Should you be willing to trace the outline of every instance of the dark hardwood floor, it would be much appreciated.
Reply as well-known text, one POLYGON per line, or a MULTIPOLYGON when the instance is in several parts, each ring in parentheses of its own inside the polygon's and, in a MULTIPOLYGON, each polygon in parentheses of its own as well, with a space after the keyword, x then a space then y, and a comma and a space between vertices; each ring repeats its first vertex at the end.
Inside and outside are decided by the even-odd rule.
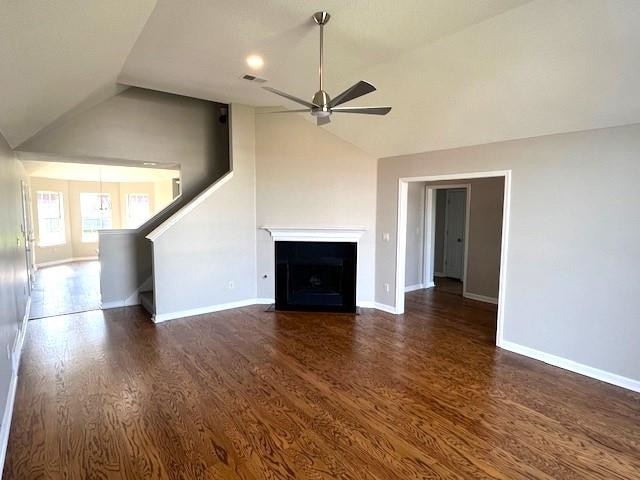
POLYGON ((99 309, 101 305, 100 288, 100 263, 96 261, 79 261, 59 265, 40 268, 36 273, 32 293, 32 300, 29 318, 34 319, 99 309))
POLYGON ((494 348, 495 307, 443 292, 422 290, 407 295, 407 313, 399 317, 367 309, 359 316, 328 314, 266 313, 259 305, 154 325, 141 308, 125 308, 30 321, 21 368, 4 478, 133 479, 425 479, 429 478, 560 479, 640 479, 640 395, 494 348))
POLYGON ((463 295, 463 283, 460 281, 452 278, 444 277, 434 277, 435 288, 437 292, 442 292, 454 294, 461 296, 463 295))

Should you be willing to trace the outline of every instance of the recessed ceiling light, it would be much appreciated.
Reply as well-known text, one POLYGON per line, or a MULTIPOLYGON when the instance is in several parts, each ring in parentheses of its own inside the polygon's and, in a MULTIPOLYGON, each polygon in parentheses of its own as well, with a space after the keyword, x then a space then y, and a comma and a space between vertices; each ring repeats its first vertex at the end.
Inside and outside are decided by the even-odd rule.
POLYGON ((143 165, 148 166, 154 166, 158 164, 155 162, 144 162, 143 165))
POLYGON ((247 57, 246 62, 249 67, 253 69, 259 69, 263 67, 264 63, 264 61, 262 57, 258 55, 251 55, 247 57))

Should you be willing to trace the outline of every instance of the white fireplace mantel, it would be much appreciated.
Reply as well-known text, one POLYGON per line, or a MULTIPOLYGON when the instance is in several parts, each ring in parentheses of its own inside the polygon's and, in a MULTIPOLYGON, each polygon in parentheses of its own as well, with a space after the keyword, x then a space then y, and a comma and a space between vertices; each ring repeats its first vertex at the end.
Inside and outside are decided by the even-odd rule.
POLYGON ((298 227, 275 227, 265 226, 261 228, 269 232, 274 241, 308 241, 331 242, 358 242, 360 238, 367 229, 362 227, 355 227, 351 228, 345 227, 306 227, 302 228, 298 227))

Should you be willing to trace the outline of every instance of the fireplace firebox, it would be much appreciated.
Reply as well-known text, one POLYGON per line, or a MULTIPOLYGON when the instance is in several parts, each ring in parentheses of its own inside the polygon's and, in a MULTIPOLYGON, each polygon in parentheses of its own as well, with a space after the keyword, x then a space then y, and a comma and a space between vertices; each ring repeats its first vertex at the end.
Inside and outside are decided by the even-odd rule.
POLYGON ((351 242, 279 241, 275 241, 275 310, 320 311, 356 313, 356 273, 357 243, 351 242))

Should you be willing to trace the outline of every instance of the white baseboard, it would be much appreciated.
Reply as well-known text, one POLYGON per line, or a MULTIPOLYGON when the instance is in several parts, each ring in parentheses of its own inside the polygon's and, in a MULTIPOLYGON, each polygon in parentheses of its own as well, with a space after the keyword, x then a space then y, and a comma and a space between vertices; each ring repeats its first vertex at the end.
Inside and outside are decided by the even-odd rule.
POLYGON ((636 380, 608 372, 592 367, 561 357, 518 344, 502 339, 499 343, 499 347, 512 352, 576 373, 640 393, 640 380, 636 380))
MULTIPOLYGON (((160 323, 171 320, 205 314, 253 305, 269 305, 276 301, 272 298, 253 298, 244 300, 186 310, 152 315, 152 319, 154 323, 160 323)), ((395 308, 390 306, 370 301, 361 301, 357 304, 362 308, 373 308, 394 314, 396 313, 395 308)))
POLYGON ((423 288, 427 289, 429 288, 433 288, 435 287, 435 283, 432 281, 425 284, 424 284, 423 288))
POLYGON ((382 311, 393 314, 396 314, 396 309, 394 306, 390 306, 385 304, 383 304, 376 302, 374 308, 375 308, 382 311))
POLYGON ((238 301, 186 310, 159 314, 157 313, 152 316, 152 321, 155 323, 159 323, 171 320, 199 315, 237 308, 259 304, 267 304, 274 303, 269 299, 265 299, 252 298, 238 301))
POLYGON ((276 302, 274 298, 257 298, 253 300, 255 304, 266 305, 270 305, 276 302))
POLYGON ((446 275, 442 272, 434 272, 434 276, 437 277, 445 277, 446 275))
POLYGON ((480 295, 468 292, 464 292, 463 297, 470 299, 487 303, 495 304, 497 305, 498 304, 498 300, 497 298, 480 295))
POLYGON ((405 293, 406 293, 418 290, 425 288, 421 282, 420 284, 416 284, 407 286, 405 286, 405 293))
POLYGON ((0 464, 4 469, 4 465, 10 430, 13 410, 17 386, 17 381, 18 377, 16 372, 12 370, 10 383, 6 401, 5 409, 2 420, 2 424, 0 428, 0 464))
POLYGON ((20 327, 20 329, 15 339, 11 357, 12 363, 12 367, 17 374, 19 368, 21 353, 24 342, 26 336, 26 332, 29 319, 32 299, 30 295, 27 299, 25 311, 20 327))
POLYGON ((11 362, 12 366, 10 383, 1 424, 0 425, 0 469, 4 467, 5 459, 9 436, 17 386, 19 366, 22 349, 26 335, 31 304, 31 296, 28 296, 26 304, 25 311, 19 331, 14 342, 13 350, 11 352, 11 362))
POLYGON ((87 257, 72 257, 64 259, 53 261, 38 263, 34 265, 36 269, 44 267, 60 265, 70 263, 82 261, 88 261, 99 260, 98 256, 91 256, 87 257))

